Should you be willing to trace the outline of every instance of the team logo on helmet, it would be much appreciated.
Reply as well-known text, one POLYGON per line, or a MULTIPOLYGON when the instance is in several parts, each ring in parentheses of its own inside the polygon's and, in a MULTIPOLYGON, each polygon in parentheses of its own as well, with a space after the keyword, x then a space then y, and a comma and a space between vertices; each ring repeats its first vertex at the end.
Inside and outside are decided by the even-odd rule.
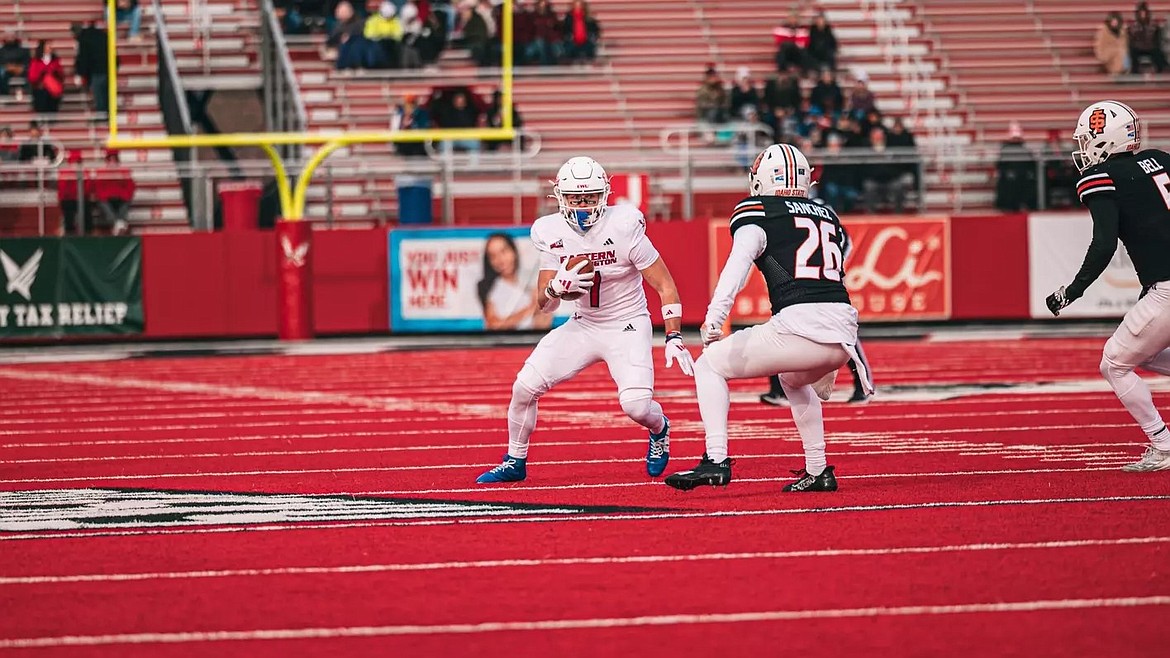
POLYGON ((762 161, 767 151, 765 150, 760 153, 755 160, 751 167, 750 171, 752 175, 758 174, 759 168, 762 161))
POLYGON ((1103 109, 1097 108, 1091 114, 1088 121, 1088 126, 1091 134, 1098 135, 1103 135, 1107 121, 1107 114, 1103 109))

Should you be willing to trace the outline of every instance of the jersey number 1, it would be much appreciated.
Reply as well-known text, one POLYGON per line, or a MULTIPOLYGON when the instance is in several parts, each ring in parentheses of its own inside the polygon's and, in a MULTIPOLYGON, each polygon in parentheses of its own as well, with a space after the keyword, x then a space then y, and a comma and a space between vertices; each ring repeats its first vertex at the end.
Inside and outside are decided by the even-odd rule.
POLYGON ((794 220, 796 227, 808 231, 808 236, 796 251, 794 279, 824 279, 841 282, 842 276, 843 255, 838 244, 831 239, 837 235, 836 225, 831 222, 820 222, 813 218, 797 216, 794 220), (821 252, 823 267, 808 264, 809 260, 819 249, 821 252))
POLYGON ((590 307, 594 308, 598 308, 600 303, 601 275, 600 271, 595 271, 593 279, 593 285, 589 293, 590 307))

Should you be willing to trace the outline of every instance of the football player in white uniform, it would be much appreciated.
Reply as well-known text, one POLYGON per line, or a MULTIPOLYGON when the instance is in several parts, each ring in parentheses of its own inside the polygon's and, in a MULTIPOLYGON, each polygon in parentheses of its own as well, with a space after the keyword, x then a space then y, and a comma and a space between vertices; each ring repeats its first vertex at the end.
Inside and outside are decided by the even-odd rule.
MULTIPOLYGON (((729 222, 733 245, 706 312, 701 338, 707 347, 694 368, 699 408, 706 434, 706 451, 696 468, 668 475, 665 484, 681 490, 729 484, 731 477, 731 461, 728 457, 729 380, 778 374, 805 450, 805 469, 797 472, 798 479, 783 488, 789 492, 836 491, 834 468, 826 463, 822 401, 829 398, 838 369, 852 358, 860 368, 865 368, 856 351, 858 315, 843 284, 844 235, 834 210, 808 198, 812 168, 797 147, 775 143, 758 156, 749 173, 750 196, 738 203, 729 222), (754 263, 767 283, 773 314, 768 322, 739 331, 724 339, 723 327, 736 296, 744 287, 754 263)), ((861 377, 864 394, 873 394, 867 373, 861 377)))
POLYGON ((553 184, 559 212, 537 218, 530 233, 540 258, 537 304, 550 314, 566 299, 575 299, 576 309, 570 319, 544 336, 523 365, 514 382, 508 414, 509 446, 502 463, 478 477, 479 484, 525 480, 529 438, 536 425, 538 400, 547 391, 593 364, 604 360, 617 387, 620 405, 627 415, 650 432, 645 471, 653 478, 662 474, 669 459, 669 422, 653 395, 654 380, 651 321, 642 284, 644 279, 659 294, 666 331, 665 364, 670 368, 676 360, 684 374, 693 376, 693 360, 681 337, 682 308, 672 275, 645 233, 645 218, 634 206, 624 205, 606 206, 610 187, 604 168, 590 157, 573 157, 561 167, 553 184), (583 255, 593 263, 593 273, 581 274, 584 262, 567 269, 569 259, 583 255))

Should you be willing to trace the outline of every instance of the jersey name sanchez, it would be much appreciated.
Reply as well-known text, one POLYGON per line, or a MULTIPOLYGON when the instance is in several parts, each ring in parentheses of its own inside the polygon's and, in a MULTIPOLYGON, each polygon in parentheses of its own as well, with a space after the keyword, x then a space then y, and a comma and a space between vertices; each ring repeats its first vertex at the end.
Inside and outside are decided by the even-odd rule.
POLYGON ((731 218, 730 228, 733 238, 736 231, 748 225, 759 226, 766 234, 766 249, 755 262, 767 285, 773 314, 788 306, 804 303, 850 303, 849 295, 842 282, 844 257, 848 247, 848 239, 836 213, 828 206, 804 197, 747 197, 738 204, 731 218))
POLYGON ((607 207, 603 217, 582 235, 560 214, 543 215, 533 223, 531 238, 540 255, 540 270, 557 270, 565 260, 580 255, 590 258, 594 267, 594 285, 590 292, 576 301, 577 308, 574 318, 594 323, 609 323, 649 315, 641 271, 650 267, 660 256, 645 234, 645 218, 635 206, 621 204, 607 207))

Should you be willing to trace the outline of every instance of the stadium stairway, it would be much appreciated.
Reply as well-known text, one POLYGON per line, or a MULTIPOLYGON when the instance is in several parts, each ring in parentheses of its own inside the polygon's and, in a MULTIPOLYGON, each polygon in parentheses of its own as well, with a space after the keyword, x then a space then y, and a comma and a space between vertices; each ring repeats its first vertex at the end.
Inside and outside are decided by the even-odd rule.
MULTIPOLYGON (((1134 2, 1102 2, 1086 0, 1035 0, 1025 3, 1008 0, 967 0, 961 3, 944 0, 914 0, 912 21, 929 39, 931 53, 950 92, 957 98, 956 112, 962 119, 962 130, 992 161, 999 142, 1006 139, 1009 122, 1018 121, 1030 146, 1039 151, 1051 131, 1059 131, 1065 142, 1061 151, 1071 151, 1071 135, 1080 111, 1095 100, 1116 99, 1129 104, 1142 115, 1150 138, 1165 142, 1170 115, 1170 73, 1156 75, 1149 72, 1112 78, 1097 64, 1092 51, 1095 32, 1109 11, 1119 11, 1127 21, 1132 20, 1134 2)), ((945 185, 935 191, 946 196, 945 206, 961 196, 964 206, 982 208, 994 205, 994 167, 985 165, 949 172, 945 185)), ((1150 2, 1155 19, 1164 19, 1170 9, 1170 2, 1150 2)))

